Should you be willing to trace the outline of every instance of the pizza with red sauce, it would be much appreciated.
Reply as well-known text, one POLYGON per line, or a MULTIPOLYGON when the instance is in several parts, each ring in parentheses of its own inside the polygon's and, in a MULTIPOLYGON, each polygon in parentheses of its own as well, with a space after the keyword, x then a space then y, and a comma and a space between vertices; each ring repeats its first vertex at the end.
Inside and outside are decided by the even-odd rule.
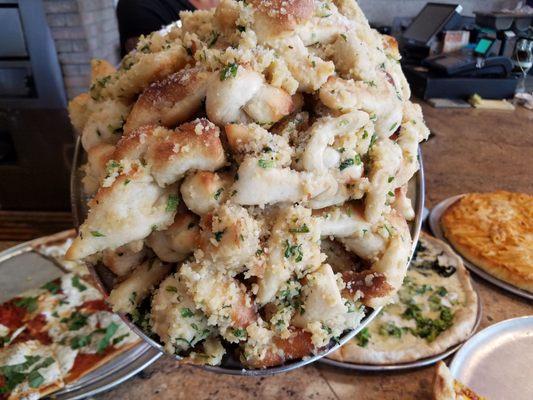
POLYGON ((139 342, 139 338, 109 309, 102 295, 91 282, 89 275, 70 272, 37 288, 24 293, 0 305, 0 400, 29 399, 37 399, 58 390, 92 371, 127 349, 139 342))

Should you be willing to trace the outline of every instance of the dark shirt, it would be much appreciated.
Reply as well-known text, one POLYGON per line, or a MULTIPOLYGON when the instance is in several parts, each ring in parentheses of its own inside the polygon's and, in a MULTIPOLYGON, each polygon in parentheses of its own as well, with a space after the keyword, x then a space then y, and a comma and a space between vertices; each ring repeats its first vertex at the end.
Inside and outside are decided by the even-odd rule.
POLYGON ((186 0, 119 0, 117 7, 117 17, 120 37, 121 53, 123 57, 126 53, 125 44, 128 39, 137 37, 141 35, 146 35, 161 28, 175 21, 179 20, 179 12, 185 10, 194 10, 195 8, 186 0))

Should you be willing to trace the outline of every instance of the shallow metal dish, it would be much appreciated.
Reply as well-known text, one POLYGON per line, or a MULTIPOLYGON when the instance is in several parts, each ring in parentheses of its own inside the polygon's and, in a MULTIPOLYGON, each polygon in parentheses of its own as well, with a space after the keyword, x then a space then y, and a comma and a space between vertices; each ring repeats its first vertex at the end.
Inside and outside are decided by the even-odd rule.
MULTIPOLYGON (((0 253, 0 274, 4 277, 0 283, 0 302, 6 301, 22 292, 39 286, 64 274, 65 272, 62 267, 48 257, 44 256, 35 250, 38 246, 42 246, 52 242, 57 242, 59 237, 67 238, 75 234, 72 230, 50 236, 23 243, 8 249, 0 253)), ((112 388, 122 383, 147 367, 163 355, 144 342, 140 342, 131 349, 120 354, 105 364, 83 377, 52 394, 51 397, 58 400, 74 400, 88 397, 112 388)))
POLYGON ((468 341, 455 356, 450 367, 452 376, 470 387, 481 395, 491 399, 529 400, 533 398, 533 373, 531 369, 533 362, 533 315, 506 320, 493 325, 479 332, 468 341))
MULTIPOLYGON (((457 254, 461 256, 466 267, 480 277, 505 290, 512 293, 530 300, 533 300, 533 294, 508 283, 493 276, 481 268, 469 261, 467 258, 462 256, 460 252, 454 248, 457 254)), ((450 243, 445 236, 441 226, 441 219, 445 211, 452 205, 466 195, 462 194, 460 195, 454 196, 444 200, 437 204, 431 211, 429 217, 429 225, 434 236, 442 240, 448 244, 453 248, 453 244, 450 243)))
MULTIPOLYGON (((370 311, 363 319, 358 327, 354 330, 345 332, 336 343, 331 343, 327 349, 319 353, 300 360, 291 361, 277 367, 262 369, 247 369, 236 359, 230 355, 225 355, 220 366, 209 366, 203 365, 197 367, 210 371, 223 374, 251 376, 266 376, 293 370, 314 362, 334 351, 353 338, 362 329, 376 317, 382 307, 370 311)), ((87 214, 87 204, 88 198, 84 193, 81 181, 83 174, 79 168, 87 161, 86 155, 81 145, 81 141, 78 137, 75 149, 71 179, 71 198, 72 210, 76 226, 80 226, 87 214)), ((422 212, 424 208, 424 178, 421 153, 419 149, 420 170, 416 177, 412 179, 409 185, 409 195, 413 202, 416 215, 411 227, 411 232, 413 239, 413 252, 417 242, 422 222, 422 212)), ((98 283, 101 290, 108 295, 111 289, 110 280, 106 273, 106 267, 89 267, 94 278, 98 283)), ((164 354, 163 346, 149 337, 124 314, 120 314, 121 318, 147 343, 164 354)), ((181 356, 173 355, 175 359, 182 360, 181 356)))
POLYGON ((342 362, 326 358, 321 359, 320 362, 326 364, 336 367, 361 371, 398 371, 415 369, 435 364, 437 362, 446 358, 460 349, 476 332, 481 322, 483 311, 482 303, 478 292, 474 285, 474 287, 478 300, 478 304, 475 324, 467 339, 447 349, 443 352, 430 357, 424 358, 418 360, 405 363, 389 364, 378 365, 376 364, 359 364, 346 362, 342 362))

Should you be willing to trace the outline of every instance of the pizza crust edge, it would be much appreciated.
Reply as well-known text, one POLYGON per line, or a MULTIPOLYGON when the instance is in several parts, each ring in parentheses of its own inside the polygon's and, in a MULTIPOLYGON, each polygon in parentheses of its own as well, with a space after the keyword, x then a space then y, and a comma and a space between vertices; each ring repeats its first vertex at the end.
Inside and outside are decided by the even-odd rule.
POLYGON ((393 351, 380 352, 358 346, 353 339, 334 353, 327 357, 342 362, 356 363, 373 364, 379 365, 411 362, 432 356, 440 353, 457 344, 462 342, 468 338, 472 331, 476 322, 478 310, 478 296, 472 286, 469 273, 466 269, 460 257, 454 253, 452 249, 445 243, 423 232, 420 233, 424 238, 442 249, 449 257, 454 259, 460 284, 465 294, 465 306, 457 310, 455 316, 453 326, 438 336, 436 340, 431 343, 421 342, 416 347, 393 351))

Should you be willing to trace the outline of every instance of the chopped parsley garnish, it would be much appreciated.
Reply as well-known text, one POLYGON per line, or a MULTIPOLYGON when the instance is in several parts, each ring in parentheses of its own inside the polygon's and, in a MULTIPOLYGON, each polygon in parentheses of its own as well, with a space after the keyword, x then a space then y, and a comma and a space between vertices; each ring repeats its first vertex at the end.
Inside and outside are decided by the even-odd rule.
POLYGON ((289 232, 292 233, 298 233, 296 234, 303 233, 309 233, 310 231, 307 225, 305 223, 301 226, 296 228, 293 228, 289 229, 289 232))
POLYGON ((432 290, 432 288, 430 285, 424 284, 423 285, 416 287, 414 290, 416 294, 420 294, 421 295, 432 290))
POLYGON ((119 327, 119 325, 113 322, 111 322, 106 328, 104 337, 102 338, 98 344, 97 348, 97 352, 100 353, 104 352, 109 345, 112 337, 115 334, 119 327))
POLYGON ((214 197, 215 200, 219 200, 221 195, 224 190, 224 188, 220 188, 215 192, 214 197))
POLYGON ((135 305, 136 300, 137 296, 137 291, 136 293, 135 291, 131 293, 128 299, 131 305, 135 305))
POLYGON ((394 122, 396 123, 393 123, 389 129, 391 131, 395 131, 398 125, 398 123, 394 122))
POLYGON ((234 328, 233 331, 234 336, 240 338, 245 337, 246 335, 246 330, 242 328, 234 328))
POLYGON ((90 232, 93 237, 105 237, 105 235, 98 231, 92 231, 90 232))
POLYGON ((369 328, 363 328, 355 337, 355 338, 359 347, 367 347, 368 344, 371 337, 371 335, 368 329, 369 328))
POLYGON ((173 286, 166 286, 165 290, 168 292, 173 293, 177 293, 178 291, 177 287, 173 286))
POLYGON ((344 39, 342 40, 347 41, 347 36, 346 35, 341 33, 340 36, 344 39))
POLYGON ((371 87, 375 87, 377 86, 375 82, 373 81, 364 81, 364 83, 371 87))
POLYGON ((226 80, 230 78, 235 78, 237 75, 238 68, 238 64, 234 63, 230 63, 232 64, 229 64, 220 71, 220 80, 222 81, 226 80))
POLYGON ((418 337, 423 338, 430 342, 434 341, 440 334, 452 326, 454 315, 449 307, 440 305, 440 299, 438 299, 439 304, 436 303, 436 299, 432 295, 429 300, 430 302, 430 308, 434 310, 440 310, 439 318, 434 319, 428 318, 423 316, 420 307, 414 303, 408 304, 406 309, 402 315, 402 318, 410 320, 415 320, 416 324, 416 328, 409 328, 409 331, 414 335, 418 337))
POLYGON ((143 53, 150 53, 150 43, 147 43, 138 50, 142 52, 143 53))
POLYGON ((70 343, 70 347, 75 350, 86 346, 90 344, 92 338, 92 334, 88 334, 90 335, 80 336, 76 336, 71 339, 70 343))
POLYGON ((392 176, 391 175, 388 179, 388 183, 391 183, 395 178, 392 176))
POLYGON ((405 328, 402 328, 397 326, 392 322, 388 322, 386 323, 381 325, 379 329, 379 334, 383 336, 393 336, 391 337, 401 338, 404 333, 409 329, 405 328))
POLYGON ((377 138, 378 138, 376 134, 373 134, 370 141, 369 148, 370 148, 374 145, 377 140, 377 138))
POLYGON ((388 196, 393 197, 395 196, 393 192, 391 191, 389 191, 388 194, 388 196))
POLYGON ((339 169, 342 171, 347 168, 351 166, 357 165, 361 165, 363 163, 359 154, 357 154, 353 157, 355 158, 347 159, 345 160, 340 163, 339 169))
POLYGON ((126 333, 117 337, 112 340, 112 344, 115 345, 122 341, 123 340, 130 335, 128 334, 130 333, 126 333))
POLYGON ((218 242, 220 242, 225 232, 225 228, 223 231, 219 231, 214 233, 215 239, 218 242))
POLYGON ((168 197, 165 211, 168 212, 174 212, 176 211, 180 201, 178 196, 172 194, 168 197))
POLYGON ((211 48, 217 41, 219 37, 219 33, 215 31, 213 31, 212 30, 210 39, 208 41, 208 48, 211 48))
POLYGON ((338 123, 339 128, 340 127, 341 127, 345 126, 349 124, 349 121, 345 119, 344 119, 342 120, 338 123))
POLYGON ((291 245, 289 241, 287 239, 285 242, 285 246, 284 257, 288 259, 292 257, 294 257, 296 262, 298 262, 302 261, 303 257, 302 245, 301 244, 297 245, 291 245))
POLYGON ((261 159, 257 161, 259 166, 260 167, 264 169, 272 168, 275 166, 275 162, 272 160, 267 160, 261 159))
POLYGON ((60 289, 60 285, 54 280, 43 285, 41 288, 47 290, 51 293, 53 294, 57 294, 58 293, 60 289))
POLYGON ((180 315, 184 318, 188 318, 194 316, 193 310, 192 312, 189 308, 182 308, 180 311, 180 315))
POLYGON ((13 301, 15 306, 25 308, 29 313, 36 311, 38 307, 37 304, 37 297, 24 297, 13 301))
POLYGON ((66 317, 61 319, 60 322, 65 323, 66 323, 69 330, 72 331, 78 330, 80 329, 87 324, 88 316, 81 313, 77 311, 75 311, 69 316, 71 317, 66 318, 66 317))
POLYGON ((25 362, 17 364, 0 366, 0 374, 3 378, 3 386, 0 387, 0 394, 10 393, 15 387, 23 382, 28 377, 29 373, 24 371, 28 370, 31 366, 38 362, 42 358, 39 356, 25 356, 25 362))
POLYGON ((79 276, 75 275, 72 278, 71 283, 72 281, 72 286, 79 290, 81 292, 86 290, 87 288, 87 286, 86 286, 80 282, 80 280, 79 276))
POLYGON ((48 357, 39 364, 40 365, 35 366, 29 373, 27 378, 30 388, 37 388, 43 384, 45 380, 43 376, 38 372, 39 369, 43 369, 48 367, 54 363, 54 359, 52 357, 48 357))

